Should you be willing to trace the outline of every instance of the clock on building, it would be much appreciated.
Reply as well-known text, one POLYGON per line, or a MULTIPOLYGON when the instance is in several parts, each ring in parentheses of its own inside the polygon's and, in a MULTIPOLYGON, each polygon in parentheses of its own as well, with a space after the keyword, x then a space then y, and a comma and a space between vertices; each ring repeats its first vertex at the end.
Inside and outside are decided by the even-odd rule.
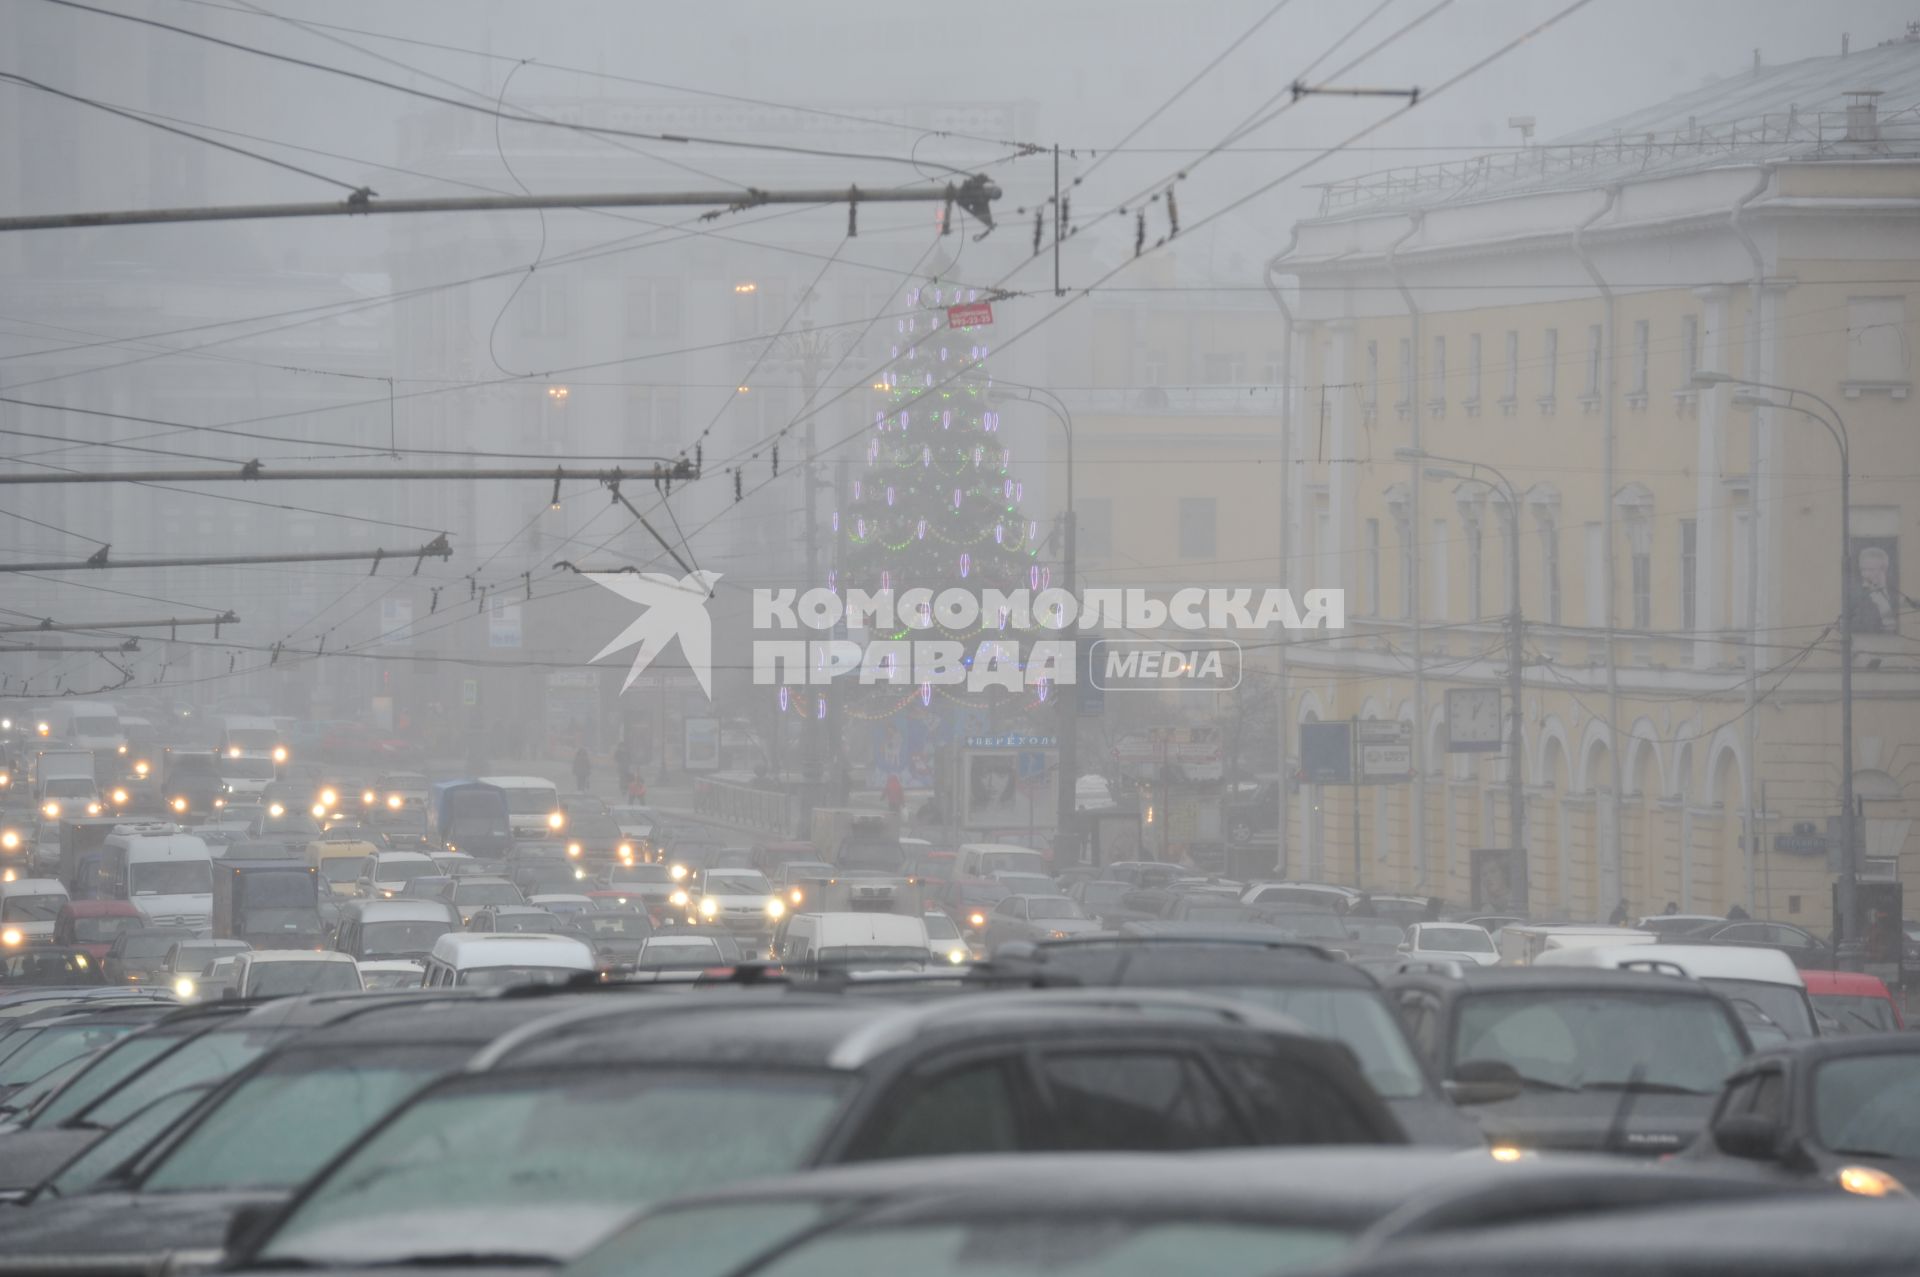
POLYGON ((1445 696, 1448 752, 1493 751, 1502 748, 1504 737, 1502 721, 1502 696, 1499 687, 1447 689, 1445 696))

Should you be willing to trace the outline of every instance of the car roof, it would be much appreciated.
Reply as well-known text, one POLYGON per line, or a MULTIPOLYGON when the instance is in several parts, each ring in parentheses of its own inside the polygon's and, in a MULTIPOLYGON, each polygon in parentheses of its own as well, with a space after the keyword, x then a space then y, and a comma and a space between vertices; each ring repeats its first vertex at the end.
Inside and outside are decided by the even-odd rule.
POLYGON ((1379 986, 1370 975, 1316 946, 1276 938, 1230 932, 1218 937, 1196 931, 1190 934, 1103 936, 1044 941, 1009 952, 1004 947, 986 968, 1055 973, 1101 985, 1151 986, 1202 983, 1217 985, 1272 984, 1373 989, 1379 986))
POLYGON ((1817 995, 1847 995, 1889 998, 1891 993, 1881 977, 1858 972, 1806 969, 1799 972, 1810 994, 1817 995))
POLYGON ((53 894, 68 895, 67 887, 58 878, 21 878, 10 882, 0 883, 0 897, 13 896, 29 896, 53 894))
POLYGON ((444 902, 397 898, 377 900, 364 900, 351 902, 363 925, 389 921, 419 921, 444 922, 448 920, 447 907, 444 902))
POLYGON ((1662 943, 1655 945, 1600 946, 1549 950, 1534 958, 1535 967, 1590 966, 1630 970, 1636 964, 1666 963, 1675 966, 1692 978, 1742 980, 1804 987, 1804 982, 1789 956, 1775 949, 1732 945, 1699 945, 1662 943))
POLYGON ((1471 992, 1502 992, 1540 990, 1640 991, 1665 992, 1680 996, 1714 997, 1705 987, 1687 979, 1636 971, 1558 966, 1475 966, 1461 969, 1458 975, 1440 975, 1430 970, 1411 970, 1388 977, 1389 985, 1424 984, 1471 992))
POLYGON ((415 860, 432 863, 431 858, 424 853, 412 851, 380 849, 374 852, 375 858, 383 863, 398 860, 415 860))
POLYGON ((284 963, 310 963, 314 962, 351 964, 354 960, 350 955, 340 952, 309 949, 295 950, 253 950, 246 954, 249 963, 254 965, 284 963))
POLYGON ((558 934, 447 932, 436 939, 432 952, 434 958, 456 967, 540 965, 592 967, 592 948, 582 940, 558 934), (482 956, 489 961, 475 963, 482 956))
POLYGON ((1792 1058, 1810 1064, 1837 1058, 1883 1054, 1920 1055, 1920 1036, 1911 1032, 1843 1034, 1778 1043, 1755 1051, 1741 1067, 1745 1069, 1766 1061, 1792 1058))
POLYGON ((80 900, 70 900, 65 909, 75 918, 98 917, 137 917, 141 916, 136 906, 129 900, 84 899, 80 900))
POLYGON ((541 999, 480 996, 455 992, 406 990, 389 996, 384 1001, 344 1015, 321 1034, 304 1039, 304 1044, 321 1048, 350 1047, 388 1043, 489 1042, 513 1028, 566 1010, 585 999, 605 998, 598 993, 560 994, 541 999))

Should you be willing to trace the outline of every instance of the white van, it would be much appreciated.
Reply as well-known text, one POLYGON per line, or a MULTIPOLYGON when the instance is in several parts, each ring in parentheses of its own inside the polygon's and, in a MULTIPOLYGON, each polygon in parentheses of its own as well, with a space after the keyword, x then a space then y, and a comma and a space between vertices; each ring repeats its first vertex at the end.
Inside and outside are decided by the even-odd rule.
POLYGON ((0 883, 0 952, 10 951, 21 945, 53 940, 60 909, 68 903, 68 890, 59 880, 50 878, 26 878, 0 883))
POLYGON ((1785 953, 1767 948, 1726 945, 1658 944, 1652 947, 1639 944, 1552 950, 1538 955, 1535 965, 1614 968, 1628 970, 1671 970, 1699 981, 1735 1003, 1751 1036, 1773 1025, 1785 1039, 1804 1039, 1819 1035, 1815 1013, 1800 972, 1785 953))
POLYGON ((592 946, 574 937, 550 934, 449 932, 438 937, 426 962, 424 988, 458 987, 496 988, 517 985, 562 983, 580 972, 598 970, 592 946))
POLYGON ((1499 939, 1501 965, 1528 965, 1550 950, 1654 944, 1658 938, 1650 933, 1625 928, 1588 924, 1510 924, 1502 929, 1499 939))
POLYGON ((365 985, 355 960, 344 953, 310 950, 252 950, 218 959, 211 965, 199 992, 202 997, 263 998, 364 991, 365 985))
POLYGON ((781 962, 804 967, 818 964, 845 969, 925 968, 933 950, 924 919, 918 916, 860 912, 797 914, 790 919, 782 936, 778 957, 781 962))
POLYGON ((953 873, 956 878, 988 879, 998 872, 1016 872, 1052 875, 1051 860, 1041 852, 1016 845, 984 843, 969 843, 959 846, 953 873))
POLYGON ((288 760, 288 753, 280 733, 272 719, 237 715, 224 718, 216 750, 216 767, 229 794, 259 794, 276 778, 278 765, 288 760))
POLYGON ((564 827, 557 787, 552 781, 533 776, 494 776, 479 778, 481 782, 505 790, 507 797, 510 828, 515 839, 544 839, 552 836, 564 827))
POLYGON ((172 824, 156 823, 116 826, 103 842, 97 861, 92 859, 93 877, 84 894, 92 898, 130 900, 146 920, 148 927, 178 927, 190 929, 198 936, 210 936, 213 910, 211 852, 203 839, 172 824))

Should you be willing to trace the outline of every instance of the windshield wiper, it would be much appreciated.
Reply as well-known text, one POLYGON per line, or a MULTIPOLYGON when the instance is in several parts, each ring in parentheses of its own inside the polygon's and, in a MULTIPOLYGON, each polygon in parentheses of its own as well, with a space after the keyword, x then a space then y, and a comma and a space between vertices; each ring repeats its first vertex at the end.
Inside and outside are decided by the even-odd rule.
POLYGON ((526 1252, 498 1251, 471 1251, 463 1252, 428 1253, 381 1261, 379 1267, 472 1267, 497 1265, 504 1266, 551 1266, 560 1262, 556 1256, 526 1252))
POLYGON ((1884 1150, 1849 1148, 1836 1148, 1828 1151, 1841 1156, 1880 1159, 1895 1159, 1899 1154, 1884 1150))
POLYGON ((1710 1094, 1706 1091, 1667 1083, 1648 1081, 1636 1078, 1630 1078, 1625 1080, 1587 1082, 1574 1089, 1582 1091, 1617 1091, 1644 1094, 1659 1094, 1700 1096, 1710 1094))
POLYGON ((1522 1074, 1519 1079, 1522 1084, 1526 1088, 1568 1093, 1574 1093, 1580 1091, 1581 1087, 1559 1083, 1550 1080, 1522 1074))

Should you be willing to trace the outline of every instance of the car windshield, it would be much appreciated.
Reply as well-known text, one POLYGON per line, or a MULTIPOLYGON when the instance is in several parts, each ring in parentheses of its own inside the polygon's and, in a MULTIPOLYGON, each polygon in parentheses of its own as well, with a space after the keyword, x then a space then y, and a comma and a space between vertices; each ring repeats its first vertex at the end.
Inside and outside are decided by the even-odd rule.
POLYGON ((438 875, 440 871, 430 858, 423 857, 383 858, 376 863, 373 876, 376 881, 385 883, 396 882, 406 882, 423 875, 438 875))
POLYGON ((1267 918, 1270 923, 1298 939, 1341 941, 1348 939, 1348 929, 1340 916, 1330 912, 1305 910, 1285 913, 1268 913, 1267 918))
POLYGON ((524 1075, 483 1076, 446 1083, 413 1102, 332 1168, 293 1208, 255 1258, 271 1266, 375 1264, 438 1256, 485 1254, 566 1260, 592 1245, 638 1207, 668 1195, 794 1168, 809 1154, 849 1085, 844 1079, 801 1074, 648 1072, 625 1068, 595 1070, 548 1068, 524 1075))
POLYGON ((49 1178, 44 1191, 50 1196, 72 1196, 83 1192, 117 1169, 169 1129, 204 1097, 207 1087, 203 1084, 165 1094, 149 1103, 91 1144, 49 1178))
POLYGON ((639 956, 640 965, 714 965, 724 960, 717 941, 708 937, 648 940, 639 956))
POLYGON ((1344 925, 1349 937, 1363 943, 1386 946, 1397 946, 1405 940, 1406 933, 1401 927, 1389 921, 1348 916, 1344 920, 1344 925))
POLYGON ((377 1048, 293 1050, 268 1061, 232 1090, 146 1172, 140 1186, 146 1192, 289 1189, 303 1182, 406 1096, 432 1078, 453 1069, 473 1051, 469 1044, 453 1043, 377 1048))
POLYGON ((239 757, 225 756, 220 761, 218 771, 225 777, 242 780, 270 780, 276 775, 276 765, 270 757, 239 757))
POLYGON ((48 1128, 58 1125, 115 1087, 152 1061, 182 1044, 183 1038, 149 1032, 123 1038, 98 1056, 69 1086, 50 1098, 40 1111, 33 1114, 31 1126, 48 1128))
POLYGON ((508 810, 510 814, 546 816, 558 808, 557 790, 533 788, 506 788, 508 810))
POLYGON ((930 940, 958 939, 960 935, 959 929, 952 919, 944 913, 926 913, 923 918, 930 940))
POLYGON ((1817 1067, 1813 1089, 1814 1124, 1819 1143, 1833 1152, 1867 1157, 1920 1160, 1920 1058, 1906 1051, 1831 1059, 1817 1067))
POLYGON ((1047 875, 1048 864, 1044 856, 1035 851, 984 853, 981 857, 983 872, 990 874, 1025 873, 1043 877, 1047 875))
POLYGON ((645 937, 652 934, 652 925, 643 913, 615 913, 587 912, 575 915, 571 920, 571 929, 590 937, 645 937))
POLYGON ((1423 926, 1416 934, 1415 947, 1424 950, 1470 953, 1495 953, 1495 948, 1489 934, 1478 927, 1447 927, 1423 926))
POLYGON ((1745 1052, 1733 1022, 1720 1002, 1706 996, 1572 990, 1477 992, 1461 999, 1451 1046, 1451 1061, 1494 1060, 1510 1064, 1524 1079, 1547 1088, 1616 1089, 1636 1078, 1640 1084, 1712 1095, 1745 1052))
POLYGON ((253 997, 272 997, 314 993, 359 990, 361 986, 356 969, 350 961, 288 961, 253 963, 248 970, 246 994, 253 997))
POLYGON ((1377 992, 1370 989, 1293 986, 1282 984, 1237 983, 1212 985, 1183 984, 1181 988, 1269 1009, 1298 1021, 1309 1030, 1344 1043, 1356 1054, 1363 1074, 1376 1092, 1387 1098, 1411 1098, 1425 1093, 1426 1084, 1419 1064, 1396 1017, 1377 992))
POLYGON ((1862 1032, 1896 1032, 1901 1026, 1896 1022, 1891 1002, 1885 997, 1827 994, 1813 996, 1813 1002, 1817 1010, 1832 1018, 1843 1033, 1862 1032))
POLYGON ((349 884, 356 881, 365 865, 366 861, 364 855, 351 855, 349 856, 331 856, 322 858, 319 863, 320 874, 330 883, 349 884))
POLYGON ((1119 903, 1132 888, 1126 883, 1114 881, 1093 881, 1087 883, 1082 891, 1083 903, 1090 908, 1098 908, 1119 903))
POLYGON ((42 895, 10 895, 0 902, 0 921, 20 922, 31 921, 55 921, 61 909, 68 902, 68 896, 62 892, 42 895))
POLYGON ((286 812, 278 816, 270 815, 261 821, 261 833, 268 834, 318 835, 322 830, 316 819, 307 813, 286 812))
POLYGON ((89 797, 95 793, 96 787, 93 781, 85 778, 67 777, 55 777, 47 780, 42 788, 46 797, 56 798, 89 797))
POLYGON ((501 913, 494 916, 492 929, 498 933, 554 934, 562 930, 561 920, 550 912, 542 910, 537 912, 521 913, 501 913))
POLYGON ((125 959, 151 959, 163 957, 187 932, 155 932, 127 931, 114 941, 118 952, 125 959))
POLYGON ((168 964, 169 970, 179 973, 199 975, 213 959, 226 954, 244 951, 246 946, 239 941, 216 944, 181 944, 175 949, 170 949, 171 958, 168 964))
POLYGON ((200 858, 137 862, 129 866, 129 893, 134 897, 158 895, 211 894, 211 860, 200 858))
POLYGON ((669 867, 663 864, 642 864, 640 865, 622 866, 609 876, 610 885, 616 889, 629 884, 638 886, 664 884, 671 881, 669 867))
POLYGON ((109 943, 121 932, 142 927, 145 921, 138 916, 122 915, 82 917, 74 919, 74 935, 76 940, 82 943, 109 943))
POLYGON ((154 1100, 179 1088, 220 1079, 244 1066, 279 1040, 284 1031, 256 1030, 216 1030, 199 1035, 178 1050, 159 1059, 80 1115, 85 1121, 103 1127, 114 1127, 154 1100))
POLYGON ((899 965, 924 966, 930 953, 924 946, 849 945, 822 948, 818 953, 818 961, 823 965, 877 965, 894 966, 899 965))
POLYGON ((1704 984, 1732 1000, 1750 1002, 1789 1039, 1805 1039, 1817 1036, 1817 1030, 1806 994, 1801 986, 1767 982, 1708 977, 1701 980, 1704 984))
POLYGON ((580 973, 580 968, 533 966, 490 966, 464 970, 459 975, 457 983, 463 987, 488 989, 530 985, 556 985, 564 983, 580 973))
POLYGON ((370 957, 405 955, 422 955, 428 953, 439 936, 455 929, 449 920, 394 920, 362 923, 360 953, 370 957))
POLYGON ((569 1277, 681 1277, 685 1274, 752 1271, 755 1277, 837 1277, 842 1274, 902 1271, 921 1277, 1150 1277, 1197 1268, 1212 1277, 1243 1277, 1320 1267, 1348 1249, 1352 1239, 1335 1226, 1182 1216, 1153 1218, 1043 1208, 1013 1216, 946 1212, 948 1218, 815 1229, 844 1206, 821 1202, 753 1201, 667 1210, 635 1223, 568 1268, 569 1277), (898 1263, 901 1255, 914 1256, 909 1266, 898 1263))
POLYGON ((270 752, 279 742, 278 733, 272 729, 258 728, 229 728, 226 733, 226 742, 230 748, 236 746, 245 751, 263 751, 270 752))
POLYGON ((1083 919, 1087 916, 1076 901, 1063 897, 1034 897, 1029 899, 1029 917, 1036 920, 1045 919, 1083 919))
POLYGON ((716 895, 770 895, 773 891, 772 883, 763 875, 756 872, 727 872, 709 871, 704 879, 706 893, 716 895))
POLYGON ((107 1046, 141 1026, 129 1023, 94 1023, 84 1024, 51 1025, 34 1034, 20 1047, 0 1060, 0 1086, 19 1086, 33 1081, 59 1065, 107 1046))
POLYGON ((524 904, 524 898, 518 888, 510 883, 482 883, 467 882, 456 884, 454 899, 461 906, 516 905, 524 904))
POLYGON ((1001 873, 995 875, 996 879, 1012 893, 1020 894, 1043 895, 1056 894, 1059 888, 1052 878, 1043 874, 1015 873, 1001 873))

